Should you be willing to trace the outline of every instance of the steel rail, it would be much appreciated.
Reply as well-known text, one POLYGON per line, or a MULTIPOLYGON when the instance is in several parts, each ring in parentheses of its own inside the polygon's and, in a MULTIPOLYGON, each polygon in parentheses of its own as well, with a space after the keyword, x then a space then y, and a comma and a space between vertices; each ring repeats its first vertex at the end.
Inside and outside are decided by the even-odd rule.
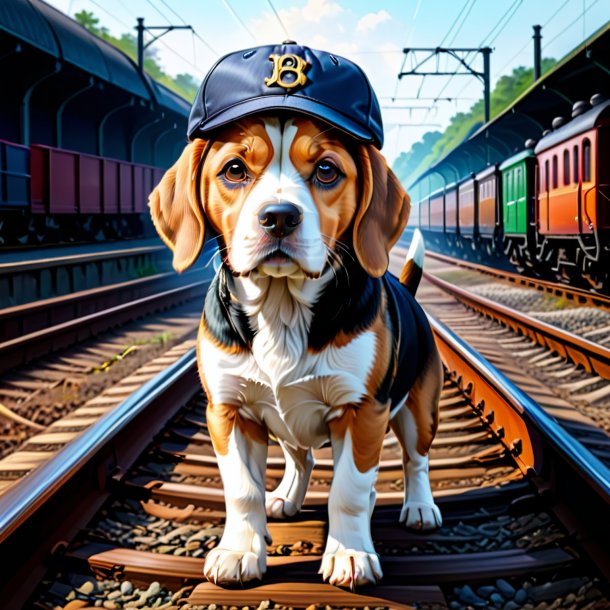
MULTIPOLYGON (((473 399, 474 404, 478 404, 483 416, 492 421, 497 415, 490 417, 489 409, 498 405, 482 404, 477 394, 480 389, 478 379, 494 387, 501 395, 504 401, 517 415, 523 419, 540 438, 549 443, 555 453, 573 467, 590 485, 605 502, 610 505, 610 469, 569 433, 533 399, 514 384, 500 371, 446 326, 429 315, 428 317, 445 363, 451 359, 448 353, 453 352, 461 362, 467 364, 468 370, 461 369, 459 373, 463 381, 472 379, 469 393, 473 399)), ((529 467, 538 468, 535 463, 529 467)))
POLYGON ((162 245, 152 245, 150 246, 142 246, 134 248, 122 248, 120 249, 69 255, 53 256, 32 260, 25 260, 6 262, 0 263, 0 274, 20 273, 25 271, 29 271, 67 265, 74 265, 92 262, 103 261, 120 257, 130 257, 145 254, 150 254, 162 251, 166 251, 166 247, 162 245))
POLYGON ((595 307, 610 311, 610 296, 584 289, 550 281, 531 277, 492 267, 459 259, 446 255, 426 250, 427 257, 478 272, 516 285, 534 289, 556 297, 563 297, 577 305, 595 307))
POLYGON ((174 385, 189 373, 193 373, 196 369, 195 349, 193 348, 165 370, 143 385, 116 407, 62 449, 52 458, 34 471, 0 497, 0 544, 25 522, 31 515, 38 510, 75 474, 120 432, 151 405, 157 401, 174 385))
POLYGON ((424 277, 433 284, 452 295, 458 300, 474 310, 503 324, 512 330, 530 338, 540 345, 556 353, 577 365, 582 365, 585 371, 596 374, 605 379, 610 379, 610 349, 555 326, 548 324, 529 315, 475 294, 467 290, 440 278, 428 272, 424 272, 424 277))
MULTIPOLYGON (((109 285, 96 287, 53 297, 33 301, 0 309, 0 322, 7 324, 13 323, 17 320, 43 312, 47 312, 55 310, 63 310, 67 307, 78 305, 88 301, 100 301, 116 295, 122 295, 129 290, 153 290, 158 283, 176 281, 176 274, 172 271, 168 271, 140 278, 136 278, 109 285)), ((192 274, 194 270, 189 270, 186 275, 192 274)))
POLYGON ((0 343, 0 373, 21 365, 38 356, 43 356, 51 351, 48 347, 49 342, 52 350, 65 346, 77 340, 83 340, 106 330, 116 324, 121 324, 162 307, 175 305, 204 293, 203 287, 210 281, 205 279, 193 282, 186 285, 166 290, 160 293, 149 295, 86 315, 14 338, 0 343))

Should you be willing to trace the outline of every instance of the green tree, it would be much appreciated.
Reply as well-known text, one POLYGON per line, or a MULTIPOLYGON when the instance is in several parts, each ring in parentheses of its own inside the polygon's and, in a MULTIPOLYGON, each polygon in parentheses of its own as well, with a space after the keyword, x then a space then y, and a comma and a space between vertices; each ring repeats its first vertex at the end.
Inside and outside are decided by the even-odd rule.
MULTIPOLYGON (((190 102, 194 100, 198 85, 194 78, 189 74, 178 74, 175 78, 168 75, 160 66, 156 49, 150 47, 145 50, 144 67, 147 74, 190 102)), ((82 10, 74 15, 76 21, 92 33, 114 46, 130 57, 133 61, 137 63, 137 41, 135 36, 129 33, 122 34, 120 38, 113 37, 107 28, 100 26, 100 22, 93 12, 82 10)))
MULTIPOLYGON (((448 126, 441 135, 438 131, 425 133, 420 142, 416 142, 409 151, 401 153, 394 162, 393 168, 399 179, 408 187, 426 169, 435 163, 458 145, 484 123, 484 102, 482 98, 471 106, 468 112, 459 112, 452 117, 448 126)), ((533 69, 519 66, 509 75, 502 76, 497 82, 491 94, 490 105, 490 112, 491 118, 497 116, 515 101, 533 82, 533 69)), ((546 58, 542 60, 542 73, 546 72, 556 63, 556 59, 546 58)))

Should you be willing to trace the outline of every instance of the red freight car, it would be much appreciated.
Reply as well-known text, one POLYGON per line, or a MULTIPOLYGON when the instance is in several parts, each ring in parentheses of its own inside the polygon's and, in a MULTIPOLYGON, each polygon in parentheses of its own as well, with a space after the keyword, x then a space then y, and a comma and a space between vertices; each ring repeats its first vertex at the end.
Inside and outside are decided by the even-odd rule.
POLYGON ((41 145, 31 145, 31 209, 33 214, 142 214, 146 209, 148 195, 162 176, 163 170, 151 166, 110 159, 41 145))

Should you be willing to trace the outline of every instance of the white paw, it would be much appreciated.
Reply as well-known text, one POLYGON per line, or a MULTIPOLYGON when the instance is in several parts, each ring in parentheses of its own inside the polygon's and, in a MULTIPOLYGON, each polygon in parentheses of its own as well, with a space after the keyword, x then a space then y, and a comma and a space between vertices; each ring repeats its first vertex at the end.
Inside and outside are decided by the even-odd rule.
POLYGON ((221 585, 228 585, 241 584, 256 579, 261 579, 266 569, 266 556, 260 557, 253 552, 249 551, 233 551, 226 549, 218 548, 214 548, 207 554, 203 572, 205 577, 214 584, 221 585))
POLYGON ((294 516, 298 512, 299 508, 295 503, 288 499, 276 496, 273 492, 266 495, 265 504, 267 517, 282 518, 294 516))
POLYGON ((383 577, 378 555, 374 553, 368 553, 364 551, 348 550, 340 550, 334 553, 324 553, 321 566, 319 571, 322 575, 324 580, 335 586, 346 587, 354 590, 356 586, 374 584, 383 577))
POLYGON ((442 517, 439 509, 434 503, 416 502, 411 502, 407 501, 402 509, 399 521, 404 522, 407 527, 419 530, 426 530, 435 529, 442 526, 442 517))

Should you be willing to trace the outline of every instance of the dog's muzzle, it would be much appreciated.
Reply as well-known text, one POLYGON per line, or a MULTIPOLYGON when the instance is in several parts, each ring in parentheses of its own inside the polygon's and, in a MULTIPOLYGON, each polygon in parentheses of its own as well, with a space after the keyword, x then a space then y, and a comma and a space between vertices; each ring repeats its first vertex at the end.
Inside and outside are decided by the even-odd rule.
POLYGON ((264 207, 259 214, 258 218, 259 224, 266 233, 271 237, 281 239, 291 234, 299 225, 303 221, 303 216, 299 209, 293 204, 286 202, 281 202, 270 204, 264 207))

